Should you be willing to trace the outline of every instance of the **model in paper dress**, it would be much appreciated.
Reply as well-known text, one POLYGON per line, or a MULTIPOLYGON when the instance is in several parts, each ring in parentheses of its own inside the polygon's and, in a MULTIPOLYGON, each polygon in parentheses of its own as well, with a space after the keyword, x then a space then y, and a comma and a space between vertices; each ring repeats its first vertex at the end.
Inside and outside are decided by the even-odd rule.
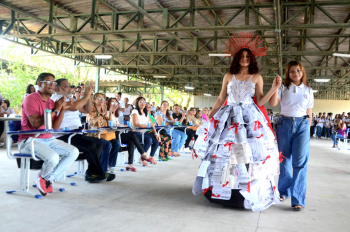
POLYGON ((271 88, 267 94, 263 96, 263 81, 258 69, 255 57, 266 55, 266 47, 257 47, 262 42, 259 37, 253 38, 253 34, 241 33, 233 36, 226 43, 227 52, 234 57, 229 72, 225 75, 220 95, 209 115, 210 122, 203 124, 197 131, 198 136, 192 152, 194 156, 201 156, 202 160, 193 189, 194 195, 203 193, 210 202, 222 204, 228 206, 251 209, 255 211, 261 211, 272 205, 280 202, 279 194, 274 181, 274 177, 279 174, 279 153, 274 141, 275 137, 269 126, 267 120, 257 105, 263 106, 278 89, 281 83, 280 77, 276 77, 271 88), (255 94, 257 104, 253 103, 255 94), (226 99, 228 104, 222 106, 226 99))

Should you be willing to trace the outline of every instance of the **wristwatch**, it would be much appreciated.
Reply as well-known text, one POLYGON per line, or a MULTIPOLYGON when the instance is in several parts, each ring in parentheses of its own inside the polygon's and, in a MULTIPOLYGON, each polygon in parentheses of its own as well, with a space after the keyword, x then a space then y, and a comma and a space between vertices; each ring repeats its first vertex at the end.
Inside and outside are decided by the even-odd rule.
POLYGON ((55 110, 55 108, 53 108, 52 111, 55 112, 56 116, 58 113, 58 112, 59 111, 55 110))

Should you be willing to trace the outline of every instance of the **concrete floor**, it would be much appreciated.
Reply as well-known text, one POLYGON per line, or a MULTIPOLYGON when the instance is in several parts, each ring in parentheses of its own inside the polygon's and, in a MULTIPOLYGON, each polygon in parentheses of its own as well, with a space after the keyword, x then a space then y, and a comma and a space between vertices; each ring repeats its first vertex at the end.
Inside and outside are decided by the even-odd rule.
MULTIPOLYGON (((145 231, 149 232, 160 231, 267 231, 275 232, 280 231, 350 231, 350 221, 349 217, 350 207, 350 151, 341 151, 331 148, 332 140, 321 140, 311 139, 311 154, 309 166, 307 204, 306 209, 300 212, 295 212, 290 208, 290 199, 279 205, 275 205, 264 211, 255 213, 249 210, 241 210, 222 207, 221 205, 212 204, 201 195, 193 196, 191 190, 200 160, 192 160, 189 154, 185 154, 168 162, 160 162, 158 166, 141 167, 137 165, 138 173, 124 172, 118 172, 115 181, 96 184, 90 184, 79 178, 71 178, 79 185, 74 187, 61 184, 67 188, 63 193, 55 191, 42 199, 36 199, 31 197, 15 194, 9 195, 4 191, 15 188, 19 185, 19 172, 14 161, 8 159, 4 149, 0 148, 0 167, 1 173, 0 196, 0 232, 29 231, 59 231, 145 231)), ((73 172, 76 166, 74 163, 69 170, 73 172)), ((31 171, 31 180, 36 173, 31 171)), ((37 193, 36 188, 31 191, 37 193)))

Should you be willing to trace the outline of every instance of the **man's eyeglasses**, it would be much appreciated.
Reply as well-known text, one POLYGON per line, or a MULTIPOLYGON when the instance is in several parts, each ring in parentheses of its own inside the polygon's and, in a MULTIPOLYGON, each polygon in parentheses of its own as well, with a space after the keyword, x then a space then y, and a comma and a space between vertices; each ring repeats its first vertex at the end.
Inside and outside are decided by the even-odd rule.
POLYGON ((56 86, 57 86, 57 82, 47 81, 41 81, 39 82, 44 83, 48 85, 52 85, 52 84, 56 86))
POLYGON ((107 99, 99 97, 96 99, 100 100, 104 100, 103 101, 107 99))

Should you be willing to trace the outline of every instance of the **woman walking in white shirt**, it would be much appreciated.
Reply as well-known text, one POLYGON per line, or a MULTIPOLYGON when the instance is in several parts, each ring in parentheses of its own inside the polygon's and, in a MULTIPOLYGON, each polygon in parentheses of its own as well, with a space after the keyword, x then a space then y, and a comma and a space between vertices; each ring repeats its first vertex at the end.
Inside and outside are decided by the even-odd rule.
POLYGON ((281 115, 277 123, 277 136, 278 148, 281 153, 280 158, 283 159, 280 165, 280 173, 278 187, 281 201, 291 197, 291 206, 297 211, 301 210, 305 205, 307 181, 307 171, 310 147, 310 124, 314 99, 313 93, 306 80, 306 73, 301 63, 297 61, 292 61, 287 64, 285 81, 279 89, 278 94, 276 93, 270 98, 270 104, 273 108, 280 100, 281 106, 281 115))

